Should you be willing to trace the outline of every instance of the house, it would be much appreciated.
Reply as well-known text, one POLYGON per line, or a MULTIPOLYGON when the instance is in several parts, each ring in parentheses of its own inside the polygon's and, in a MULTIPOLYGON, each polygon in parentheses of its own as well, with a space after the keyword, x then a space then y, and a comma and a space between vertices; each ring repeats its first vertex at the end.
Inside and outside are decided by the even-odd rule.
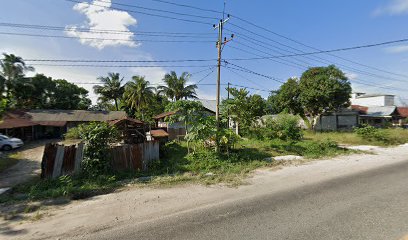
MULTIPOLYGON (((156 130, 161 129, 165 130, 168 134, 168 138, 169 140, 173 140, 177 139, 186 135, 186 127, 184 123, 182 122, 177 122, 169 124, 166 122, 166 118, 178 114, 178 112, 176 111, 172 111, 170 112, 166 112, 153 117, 155 121, 155 126, 156 130)), ((208 100, 198 99, 194 101, 196 101, 201 102, 207 114, 211 115, 215 115, 216 109, 216 101, 214 100, 208 100)), ((152 137, 154 137, 153 134, 152 137)))
POLYGON ((330 112, 322 114, 317 121, 315 128, 318 131, 349 131, 358 126, 360 117, 359 115, 359 111, 351 109, 342 109, 342 110, 335 112, 330 112))
POLYGON ((352 105, 367 106, 394 106, 395 104, 395 95, 385 94, 376 94, 356 93, 352 93, 351 99, 350 100, 352 105))
POLYGON ((389 124, 398 124, 403 117, 401 116, 397 110, 397 106, 364 106, 352 105, 352 108, 358 111, 359 111, 360 117, 360 124, 367 124, 373 126, 380 127, 385 126, 389 124))
POLYGON ((116 120, 128 119, 126 112, 122 111, 96 111, 74 110, 29 110, 27 111, 17 110, 15 111, 11 111, 4 114, 3 120, 0 124, 0 132, 7 135, 20 138, 24 140, 31 140, 45 138, 59 138, 69 129, 77 126, 83 123, 96 122, 108 122, 116 120))

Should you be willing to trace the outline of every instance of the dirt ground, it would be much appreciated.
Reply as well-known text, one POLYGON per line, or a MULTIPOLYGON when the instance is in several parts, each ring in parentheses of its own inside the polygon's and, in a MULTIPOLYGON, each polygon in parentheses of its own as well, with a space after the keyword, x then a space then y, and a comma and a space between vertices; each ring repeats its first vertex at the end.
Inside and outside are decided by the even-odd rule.
POLYGON ((42 156, 45 144, 50 141, 40 141, 28 144, 20 149, 14 150, 9 154, 18 153, 20 159, 19 159, 18 163, 0 173, 0 189, 10 187, 28 181, 33 178, 38 177, 41 171, 41 164, 42 156))
POLYGON ((224 204, 251 199, 256 196, 290 190, 340 177, 346 177, 357 173, 387 166, 408 160, 408 144, 399 147, 389 148, 373 148, 373 154, 361 154, 342 156, 331 159, 315 161, 306 164, 285 167, 279 170, 263 169, 255 171, 253 177, 248 180, 248 184, 235 188, 226 187, 221 185, 208 186, 194 185, 181 185, 170 188, 139 188, 131 186, 121 191, 108 195, 98 196, 85 200, 62 203, 37 210, 31 221, 22 222, 10 220, 0 220, 0 239, 82 239, 109 229, 120 229, 130 224, 144 225, 159 219, 179 216, 179 215, 199 209, 203 210, 224 204))

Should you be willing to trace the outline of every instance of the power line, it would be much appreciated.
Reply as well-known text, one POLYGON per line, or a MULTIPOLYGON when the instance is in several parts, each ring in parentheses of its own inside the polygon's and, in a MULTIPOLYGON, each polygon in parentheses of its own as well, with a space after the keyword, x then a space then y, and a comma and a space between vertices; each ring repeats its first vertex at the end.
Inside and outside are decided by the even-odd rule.
POLYGON ((172 2, 161 0, 151 0, 151 1, 163 3, 176 6, 187 8, 193 9, 201 11, 216 13, 222 14, 224 12, 211 9, 207 9, 193 6, 185 4, 174 3, 172 2))
POLYGON ((217 67, 213 67, 211 71, 212 72, 210 72, 196 83, 195 85, 199 84, 200 83, 206 79, 213 73, 214 73, 214 72, 216 68, 217 67))
POLYGON ((93 0, 97 2, 98 2, 114 4, 115 5, 133 8, 141 9, 158 12, 167 13, 183 16, 199 18, 204 19, 218 20, 218 18, 212 17, 189 14, 177 12, 165 10, 153 8, 144 7, 139 5, 134 5, 119 3, 109 1, 99 0, 93 0))
MULTIPOLYGON (((317 51, 322 51, 319 49, 303 43, 299 41, 288 37, 270 30, 264 27, 258 25, 249 21, 234 15, 235 18, 241 21, 260 29, 273 34, 280 37, 303 46, 317 51)), ((342 60, 345 61, 368 68, 397 76, 408 77, 408 75, 400 74, 399 73, 395 73, 385 70, 375 67, 374 67, 364 64, 351 60, 332 54, 328 54, 328 55, 342 60)))
POLYGON ((130 36, 136 35, 143 36, 162 37, 185 38, 212 38, 213 33, 195 33, 183 32, 185 33, 179 32, 159 32, 137 31, 120 31, 104 29, 79 28, 75 27, 64 27, 56 26, 36 25, 24 24, 6 23, 0 23, 0 27, 18 28, 31 29, 53 31, 76 32, 88 33, 93 34, 98 34, 121 35, 125 35, 130 36))
POLYGON ((162 63, 189 62, 209 62, 216 61, 216 59, 188 59, 168 60, 93 60, 73 59, 26 59, 23 61, 28 62, 53 62, 84 63, 162 63))
POLYGON ((36 34, 22 33, 2 32, 0 32, 0 35, 11 35, 20 36, 35 37, 50 38, 54 38, 75 39, 95 40, 110 41, 116 41, 135 42, 139 42, 160 43, 164 43, 162 42, 169 43, 211 43, 214 41, 196 40, 165 40, 145 39, 134 39, 136 40, 128 39, 124 39, 104 38, 84 37, 74 37, 68 36, 50 35, 36 34))
POLYGON ((233 70, 235 68, 233 68, 226 66, 227 71, 228 70, 239 77, 248 81, 255 85, 264 89, 267 88, 263 86, 244 76, 238 73, 233 70))
MULTIPOLYGON (((191 23, 196 23, 206 25, 213 25, 210 23, 197 20, 181 18, 177 17, 173 17, 164 15, 149 13, 138 11, 126 9, 118 8, 110 6, 110 7, 93 3, 87 3, 90 5, 97 6, 99 7, 112 9, 116 10, 129 12, 141 14, 149 16, 164 18, 169 19, 186 22, 191 23)), ((76 3, 81 3, 80 1, 72 0, 64 0, 66 1, 76 3)))
POLYGON ((30 65, 35 66, 39 66, 60 67, 86 67, 107 68, 156 68, 169 68, 174 67, 174 68, 178 67, 183 68, 195 68, 210 67, 214 67, 214 65, 163 65, 159 66, 147 65, 107 65, 87 64, 31 64, 30 65))
POLYGON ((260 76, 280 83, 285 83, 284 81, 280 80, 277 78, 270 76, 255 72, 251 70, 240 66, 232 63, 225 60, 224 61, 226 64, 226 66, 231 65, 237 68, 236 70, 245 72, 260 76))

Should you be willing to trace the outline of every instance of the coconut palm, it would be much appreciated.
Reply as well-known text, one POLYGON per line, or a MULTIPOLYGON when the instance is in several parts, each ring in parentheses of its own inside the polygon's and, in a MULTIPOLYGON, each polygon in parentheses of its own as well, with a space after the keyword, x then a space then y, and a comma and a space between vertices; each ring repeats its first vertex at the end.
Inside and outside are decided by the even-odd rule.
POLYGON ((190 74, 186 72, 183 72, 179 78, 176 73, 176 72, 173 71, 168 74, 166 74, 163 80, 165 84, 164 86, 160 86, 158 87, 159 93, 163 94, 170 99, 176 101, 185 98, 185 99, 190 98, 197 98, 196 93, 197 85, 193 84, 194 85, 187 85, 187 83, 190 77, 190 74))
POLYGON ((144 119, 144 111, 148 106, 153 101, 155 88, 150 86, 150 82, 145 80, 145 77, 137 76, 133 76, 131 81, 126 84, 124 96, 124 100, 128 106, 132 109, 136 110, 137 113, 141 114, 143 121, 144 119))
POLYGON ((119 100, 122 96, 124 92, 124 86, 122 86, 123 78, 121 78, 119 73, 108 73, 108 77, 100 77, 97 79, 103 83, 103 85, 102 86, 98 85, 94 86, 94 91, 95 93, 100 95, 99 100, 102 102, 108 102, 112 100, 114 101, 116 110, 119 110, 118 102, 119 100))
POLYGON ((15 54, 7 54, 3 53, 3 58, 0 62, 2 73, 1 71, 0 82, 2 84, 0 87, 3 94, 4 89, 6 89, 6 97, 9 97, 10 94, 13 89, 13 88, 18 80, 22 79, 27 71, 34 71, 34 68, 30 66, 27 66, 22 58, 14 55, 15 54))

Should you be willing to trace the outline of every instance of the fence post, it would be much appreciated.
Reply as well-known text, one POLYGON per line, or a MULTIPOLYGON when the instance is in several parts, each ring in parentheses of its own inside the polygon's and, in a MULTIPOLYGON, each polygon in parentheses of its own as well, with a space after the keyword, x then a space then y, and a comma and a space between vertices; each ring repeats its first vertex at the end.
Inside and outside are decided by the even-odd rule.
POLYGON ((57 148, 56 159, 55 157, 54 167, 53 171, 52 178, 56 178, 60 176, 61 175, 62 167, 64 156, 64 146, 58 146, 57 148))
POLYGON ((79 172, 81 167, 81 163, 83 159, 84 147, 84 143, 79 143, 77 146, 76 152, 75 154, 75 158, 74 173, 78 173, 79 172))

